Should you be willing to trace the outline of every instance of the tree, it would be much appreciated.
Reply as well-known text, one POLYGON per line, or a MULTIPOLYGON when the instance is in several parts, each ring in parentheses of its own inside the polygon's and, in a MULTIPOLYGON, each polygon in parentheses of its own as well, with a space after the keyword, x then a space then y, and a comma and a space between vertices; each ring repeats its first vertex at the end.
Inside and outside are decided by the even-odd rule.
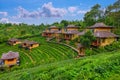
POLYGON ((65 25, 63 26, 66 26, 70 23, 66 20, 62 20, 60 23, 65 25))
POLYGON ((113 31, 117 34, 120 34, 120 0, 117 0, 116 2, 111 5, 108 6, 105 11, 105 19, 104 19, 106 24, 109 25, 115 26, 115 31, 113 31))
POLYGON ((80 43, 87 48, 89 48, 92 42, 96 39, 92 33, 93 32, 89 31, 87 32, 82 36, 80 38, 80 43))
POLYGON ((101 6, 98 4, 97 4, 93 6, 90 11, 85 14, 84 19, 84 20, 86 24, 86 26, 89 26, 95 24, 95 22, 97 22, 101 21, 101 20, 103 16, 103 11, 101 10, 101 6))

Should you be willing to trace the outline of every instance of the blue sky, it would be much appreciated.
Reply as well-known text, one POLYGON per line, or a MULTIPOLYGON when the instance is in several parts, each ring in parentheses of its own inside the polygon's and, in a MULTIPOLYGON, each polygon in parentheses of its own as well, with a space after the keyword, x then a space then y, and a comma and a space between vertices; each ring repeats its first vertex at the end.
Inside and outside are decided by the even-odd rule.
POLYGON ((50 24, 54 22, 59 22, 64 19, 65 20, 79 20, 83 19, 84 14, 88 11, 89 11, 91 7, 98 3, 99 4, 101 5, 103 9, 107 6, 115 2, 117 0, 0 0, 0 22, 7 23, 21 23, 21 22, 29 24, 42 24, 40 23, 50 24))

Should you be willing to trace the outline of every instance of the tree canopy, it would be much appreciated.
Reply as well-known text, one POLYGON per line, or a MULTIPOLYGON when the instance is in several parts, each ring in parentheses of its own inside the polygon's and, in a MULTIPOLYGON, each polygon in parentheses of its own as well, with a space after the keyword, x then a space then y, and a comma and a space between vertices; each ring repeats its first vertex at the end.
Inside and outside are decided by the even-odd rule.
POLYGON ((92 42, 96 39, 92 33, 91 31, 87 31, 84 35, 80 37, 80 43, 85 47, 89 48, 90 47, 92 42))

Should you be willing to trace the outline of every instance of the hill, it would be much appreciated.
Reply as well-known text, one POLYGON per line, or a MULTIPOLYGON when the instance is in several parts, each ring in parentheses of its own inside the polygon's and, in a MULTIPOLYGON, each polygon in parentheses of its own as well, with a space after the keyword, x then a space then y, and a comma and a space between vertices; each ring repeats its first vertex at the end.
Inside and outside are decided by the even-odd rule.
POLYGON ((17 25, 8 23, 9 24, 1 24, 0 22, 0 34, 1 32, 0 37, 0 42, 2 42, 6 41, 11 38, 24 38, 32 36, 40 35, 41 32, 45 29, 47 25, 46 26, 42 25, 44 26, 40 25, 39 26, 33 25, 21 24, 17 25))
POLYGON ((72 59, 59 62, 53 63, 42 65, 41 65, 37 67, 26 69, 18 70, 11 72, 5 73, 0 75, 0 79, 3 80, 21 80, 79 80, 77 79, 82 80, 119 80, 120 78, 120 77, 116 77, 120 75, 120 50, 118 51, 116 51, 107 53, 103 53, 96 55, 82 58, 78 59, 72 59))
MULTIPOLYGON (((13 46, 8 45, 7 42, 1 43, 0 46, 0 57, 3 53, 7 53, 9 51, 19 52, 20 56, 20 66, 16 67, 16 69, 20 69, 25 68, 32 67, 42 64, 50 63, 63 60, 71 59, 77 56, 77 52, 76 52, 68 47, 66 46, 64 46, 59 44, 49 43, 45 41, 47 40, 43 37, 38 36, 38 37, 27 38, 25 39, 20 39, 24 41, 25 40, 29 40, 38 42, 40 45, 40 46, 36 48, 31 50, 31 51, 23 49, 24 48, 19 48, 19 45, 13 46)), ((15 70, 14 68, 13 70, 15 70)))

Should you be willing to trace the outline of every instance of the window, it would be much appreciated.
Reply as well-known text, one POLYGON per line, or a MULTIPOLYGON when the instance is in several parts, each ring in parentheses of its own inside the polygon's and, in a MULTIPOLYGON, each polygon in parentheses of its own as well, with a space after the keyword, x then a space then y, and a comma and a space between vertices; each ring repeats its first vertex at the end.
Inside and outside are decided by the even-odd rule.
POLYGON ((8 61, 13 61, 15 59, 8 59, 8 61))

